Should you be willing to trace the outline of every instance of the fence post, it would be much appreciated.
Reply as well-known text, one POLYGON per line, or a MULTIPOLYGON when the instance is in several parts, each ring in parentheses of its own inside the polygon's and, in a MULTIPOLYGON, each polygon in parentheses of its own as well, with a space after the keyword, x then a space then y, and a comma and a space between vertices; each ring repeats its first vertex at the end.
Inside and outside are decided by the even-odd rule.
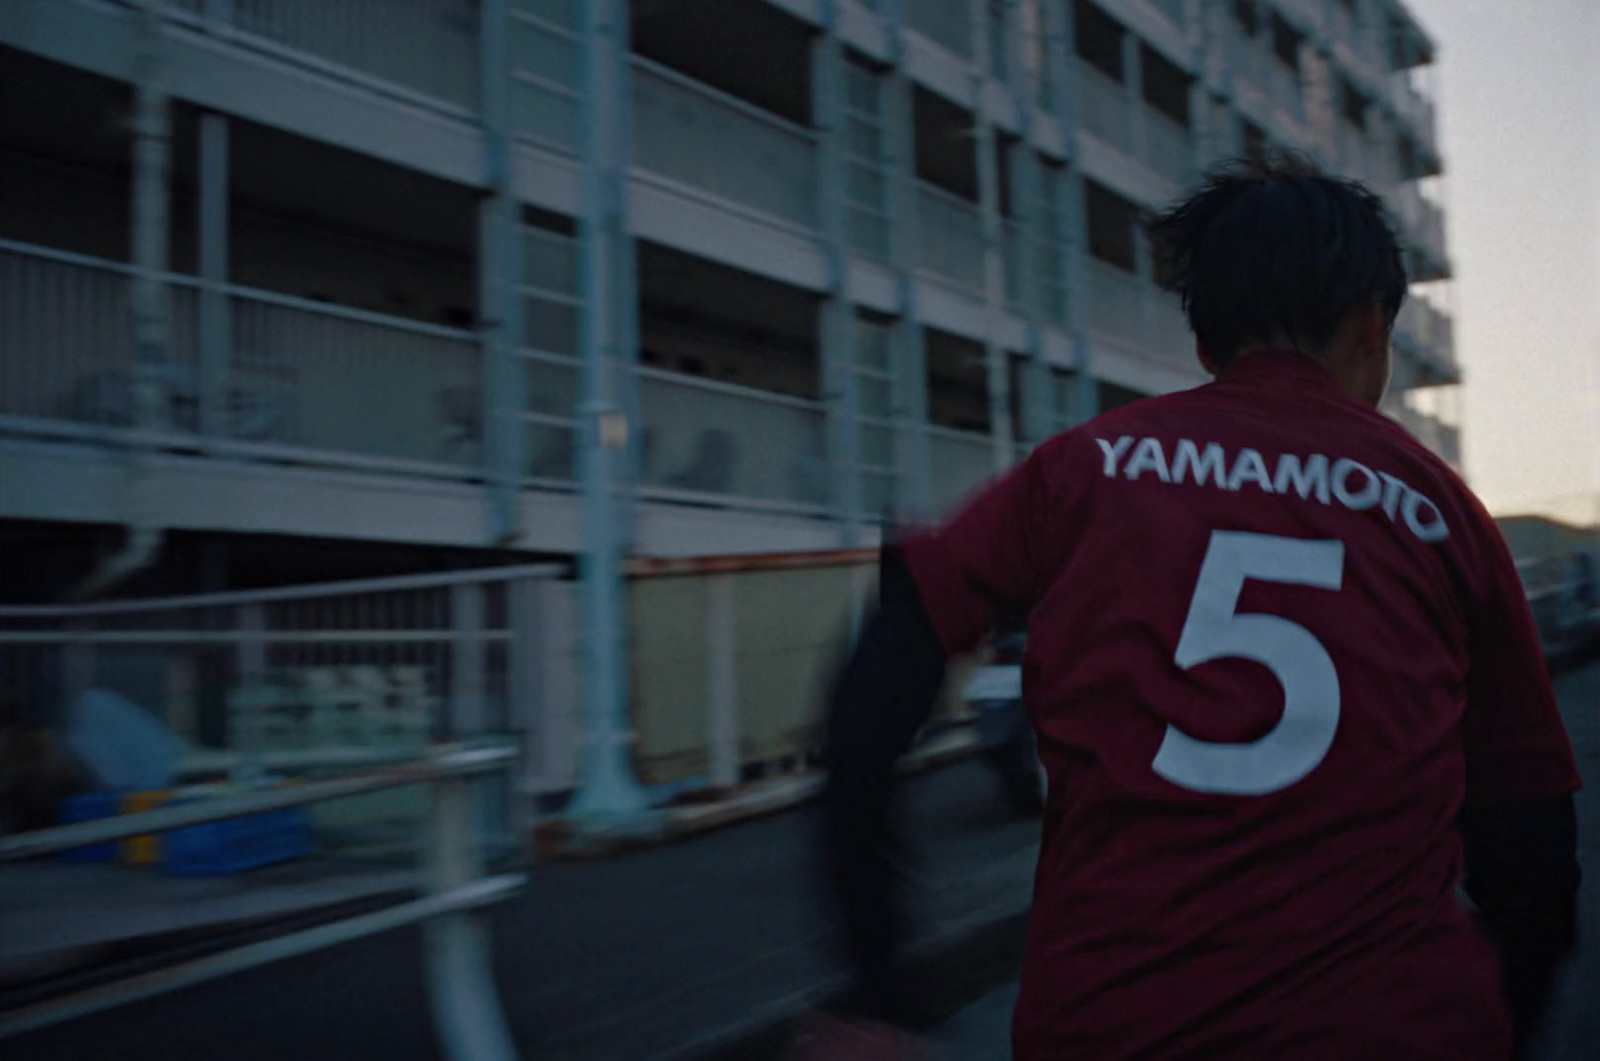
POLYGON ((482 636, 484 621, 484 594, 482 586, 476 582, 452 585, 450 592, 452 630, 449 702, 446 706, 446 731, 451 737, 482 734, 485 727, 484 681, 485 677, 485 647, 482 636))
POLYGON ((237 668, 240 682, 256 682, 265 678, 266 666, 265 643, 260 634, 265 630, 264 609, 261 604, 253 603, 239 606, 237 613, 237 625, 241 635, 237 647, 237 668))
POLYGON ((519 739, 523 769, 512 785, 513 813, 512 828, 523 837, 535 822, 529 808, 539 792, 546 787, 546 763, 550 741, 550 705, 544 664, 548 601, 544 591, 549 578, 527 578, 510 581, 507 586, 507 615, 510 637, 508 648, 508 723, 519 739))
POLYGON ((731 788, 740 781, 740 742, 736 669, 736 611, 733 573, 721 573, 710 576, 707 586, 707 635, 709 691, 708 773, 712 788, 731 788))
MULTIPOLYGON (((477 910, 446 914, 429 921, 424 931, 428 981, 437 1032, 450 1061, 514 1061, 516 1054, 493 983, 486 916, 477 910)), ((429 826, 429 864, 426 875, 430 894, 440 894, 481 879, 485 869, 471 776, 452 776, 434 783, 429 826)))

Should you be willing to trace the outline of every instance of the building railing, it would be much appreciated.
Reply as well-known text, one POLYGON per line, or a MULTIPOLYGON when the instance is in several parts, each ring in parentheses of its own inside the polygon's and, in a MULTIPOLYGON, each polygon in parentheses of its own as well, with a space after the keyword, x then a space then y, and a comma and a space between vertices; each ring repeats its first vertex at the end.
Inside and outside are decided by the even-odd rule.
POLYGON ((973 59, 972 23, 966 5, 945 0, 911 0, 907 5, 907 24, 913 29, 962 58, 973 59))
POLYGON ((995 475, 993 443, 990 435, 929 425, 926 429, 932 470, 931 480, 933 508, 937 512, 947 512, 964 500, 976 489, 995 475))
POLYGON ((1416 88, 1407 72, 1397 72, 1391 76, 1391 98, 1397 115, 1410 131, 1416 135, 1429 150, 1437 150, 1436 108, 1434 102, 1416 88))
POLYGON ((1023 256, 1027 250, 1022 229, 1018 222, 1007 220, 1002 225, 1002 253, 1005 303, 1008 307, 1017 308, 1022 304, 1022 288, 1023 256))
POLYGON ((976 204, 931 185, 918 182, 918 247, 921 267, 972 291, 982 292, 985 285, 985 243, 980 212, 976 204))
POLYGON ((1146 290, 1151 323, 1150 340, 1152 352, 1162 359, 1170 362, 1186 364, 1193 360, 1195 339, 1184 314, 1178 297, 1170 292, 1151 287, 1146 290))
POLYGON ((1090 63, 1080 60, 1077 64, 1079 112, 1083 127, 1123 152, 1131 153, 1133 149, 1132 126, 1132 100, 1127 86, 1108 76, 1090 63))
POLYGON ((63 851, 213 822, 424 784, 433 789, 423 850, 426 869, 423 895, 383 908, 115 979, 105 984, 29 1004, 0 1015, 0 1038, 31 1031, 259 966, 408 925, 428 923, 423 947, 433 1015, 444 1053, 453 1061, 512 1061, 516 1054, 493 984, 487 929, 478 911, 515 894, 526 882, 521 874, 487 876, 474 783, 484 775, 512 768, 516 753, 510 749, 444 746, 415 762, 337 778, 217 798, 0 838, 0 863, 39 858, 63 851))
POLYGON ((1196 162, 1189 128, 1146 106, 1144 115, 1145 123, 1144 147, 1146 164, 1152 171, 1180 185, 1186 183, 1194 173, 1196 162))
POLYGON ((822 509, 828 500, 824 444, 824 411, 821 403, 650 368, 640 368, 642 455, 642 491, 648 495, 708 500, 734 498, 810 511, 822 509))
POLYGON ((1402 226, 1405 240, 1423 251, 1435 262, 1446 262, 1448 258, 1445 237, 1443 209, 1424 195, 1416 182, 1406 182, 1397 186, 1388 198, 1402 226))
MULTIPOLYGON (((407 462, 457 466, 479 462, 479 347, 474 333, 232 285, 206 287, 228 302, 228 359, 210 380, 199 352, 198 309, 204 284, 192 277, 168 274, 171 328, 168 361, 160 367, 163 430, 192 435, 214 423, 218 442, 283 446, 407 462), (383 403, 350 403, 356 394, 382 394, 383 403)), ((123 264, 6 241, 0 242, 0 415, 112 428, 132 427, 131 268, 123 264)))
POLYGON ((313 4, 295 0, 235 0, 223 6, 199 0, 183 0, 170 6, 175 16, 236 43, 268 51, 307 55, 466 109, 475 109, 479 98, 480 10, 476 0, 319 0, 313 4), (218 10, 229 12, 230 18, 217 15, 218 10))
POLYGON ((1136 275, 1092 258, 1088 262, 1089 325, 1091 330, 1128 345, 1142 345, 1143 338, 1142 321, 1144 296, 1144 285, 1136 275))
POLYGON ((1453 321, 1448 315, 1436 309, 1421 299, 1412 296, 1403 303, 1395 325, 1395 331, 1400 335, 1446 365, 1454 366, 1456 362, 1453 332, 1453 321))
POLYGON ((808 229, 817 227, 817 148, 816 133, 648 60, 633 57, 633 164, 808 229))

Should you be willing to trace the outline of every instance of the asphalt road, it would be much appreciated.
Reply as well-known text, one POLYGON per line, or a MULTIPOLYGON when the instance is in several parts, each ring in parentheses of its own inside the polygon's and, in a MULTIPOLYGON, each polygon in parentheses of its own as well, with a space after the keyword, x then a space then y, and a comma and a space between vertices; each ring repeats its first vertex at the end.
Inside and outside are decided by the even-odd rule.
MULTIPOLYGON (((802 810, 722 830, 691 841, 617 858, 537 867, 526 894, 492 914, 496 977, 515 1039, 524 1058, 659 1059, 711 1032, 790 1005, 839 974, 837 962, 816 904, 813 817, 802 810)), ((0 1053, 7 1061, 114 1057, 126 1061, 253 1061, 374 1059, 378 1061, 422 1061, 440 1056, 429 1021, 418 931, 401 931, 256 970, 5 1042, 0 1053)), ((995 788, 979 762, 968 761, 910 782, 911 832, 921 838, 923 857, 914 869, 924 928, 948 933, 1023 906, 1030 892, 1037 826, 1003 821, 995 788)), ((1541 1061, 1600 1061, 1600 708, 1600 664, 1562 678, 1557 684, 1587 784, 1579 803, 1585 878, 1582 949, 1563 982, 1541 1061)), ((988 995, 941 1029, 959 1059, 989 1061, 1006 1058, 1012 986, 988 995)))

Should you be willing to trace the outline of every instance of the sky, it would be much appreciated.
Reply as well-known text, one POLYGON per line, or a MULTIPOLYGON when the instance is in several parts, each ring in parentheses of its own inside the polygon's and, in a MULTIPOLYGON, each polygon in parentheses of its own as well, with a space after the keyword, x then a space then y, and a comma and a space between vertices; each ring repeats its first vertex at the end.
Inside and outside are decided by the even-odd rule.
POLYGON ((1438 109, 1446 174, 1439 188, 1447 211, 1447 236, 1455 269, 1451 296, 1465 384, 1461 401, 1464 457, 1469 481, 1495 515, 1535 512, 1588 522, 1600 520, 1600 1, 1581 0, 1408 0, 1408 5, 1438 44, 1438 61, 1429 73, 1438 109))

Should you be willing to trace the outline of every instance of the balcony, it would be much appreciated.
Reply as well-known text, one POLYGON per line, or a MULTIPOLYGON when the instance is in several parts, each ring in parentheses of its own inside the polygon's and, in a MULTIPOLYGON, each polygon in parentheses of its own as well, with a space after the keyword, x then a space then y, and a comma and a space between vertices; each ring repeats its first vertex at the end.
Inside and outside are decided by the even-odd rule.
POLYGON ((1126 346, 1139 347, 1143 345, 1142 317, 1145 285, 1136 275, 1091 258, 1088 263, 1088 282, 1089 322, 1091 330, 1126 346))
POLYGON ((995 474, 992 440, 988 435, 929 425, 926 429, 928 437, 931 468, 931 501, 935 512, 944 513, 956 507, 995 474))
MULTIPOLYGON (((203 378, 198 331, 199 287, 192 278, 171 276, 171 337, 168 362, 151 368, 162 390, 158 434, 179 449, 195 444, 202 425, 213 425, 204 444, 213 451, 264 457, 317 454, 319 463, 378 466, 431 475, 458 476, 481 461, 478 342, 474 333, 232 286, 222 287, 231 324, 229 357, 216 382, 203 378), (382 394, 382 404, 352 401, 353 396, 382 394)), ((125 265, 5 242, 0 249, 0 415, 12 424, 49 434, 102 438, 133 428, 134 363, 130 324, 131 270, 125 265)))
POLYGON ((1395 325, 1396 338, 1454 373, 1457 366, 1454 344, 1452 318, 1420 299, 1412 296, 1403 303, 1395 325))
POLYGON ((971 18, 966 5, 945 0, 908 0, 907 22, 910 27, 954 54, 970 61, 973 57, 971 18))
POLYGON ((817 144, 815 133, 647 60, 635 58, 633 68, 633 164, 808 231, 817 227, 817 144))
POLYGON ((1184 184, 1190 179, 1194 171, 1193 150, 1189 129, 1154 109, 1145 108, 1144 162, 1154 172, 1175 183, 1184 184))
POLYGON ((1081 120, 1084 127, 1109 144, 1127 154, 1133 152, 1132 99, 1126 85, 1105 74, 1091 64, 1078 61, 1078 94, 1081 120))
POLYGON ((828 500, 824 445, 824 410, 820 403, 660 370, 639 369, 642 443, 641 493, 670 500, 716 502, 732 497, 766 507, 821 511, 828 500))
POLYGON ((308 57, 465 109, 476 109, 479 93, 479 4, 473 0, 319 0, 315 4, 296 0, 239 0, 227 5, 208 4, 203 0, 179 0, 171 5, 176 19, 191 22, 235 44, 287 56, 308 57), (219 8, 232 14, 227 19, 214 13, 219 8))
POLYGON ((1414 279, 1433 279, 1448 275, 1449 267, 1443 212, 1442 208, 1424 195, 1416 183, 1409 182, 1399 185, 1390 198, 1392 209, 1400 221, 1406 242, 1422 253, 1429 267, 1428 274, 1414 279), (1438 270, 1438 277, 1432 274, 1438 270))
POLYGON ((985 245, 980 214, 977 205, 926 183, 918 183, 918 252, 921 267, 967 290, 981 294, 985 288, 985 245))
POLYGON ((1392 81, 1391 99, 1398 117, 1408 131, 1412 133, 1428 154, 1436 156, 1438 152, 1436 108, 1434 102, 1416 88, 1407 74, 1402 72, 1394 75, 1392 81))

